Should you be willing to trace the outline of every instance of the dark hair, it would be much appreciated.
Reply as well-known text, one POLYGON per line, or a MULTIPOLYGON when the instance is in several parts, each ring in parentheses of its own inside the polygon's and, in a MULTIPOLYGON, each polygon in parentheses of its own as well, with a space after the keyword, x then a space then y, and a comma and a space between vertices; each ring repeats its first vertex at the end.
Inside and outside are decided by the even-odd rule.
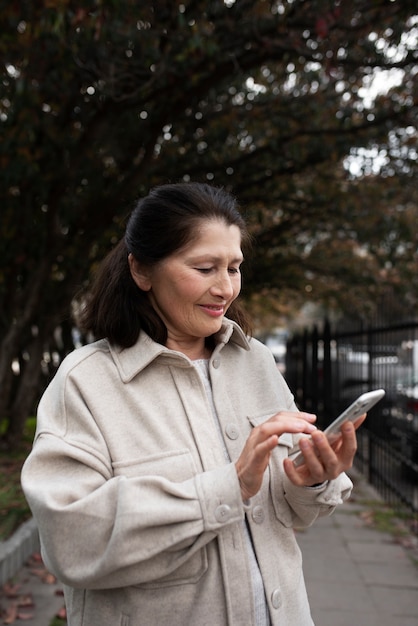
MULTIPOLYGON (((150 302, 147 293, 138 287, 131 276, 128 260, 129 252, 142 266, 151 267, 192 241, 201 220, 222 220, 228 225, 237 225, 241 233, 241 245, 245 255, 251 249, 250 238, 243 218, 239 212, 235 198, 223 189, 200 183, 179 183, 163 185, 155 188, 144 198, 140 200, 128 220, 125 236, 104 260, 99 269, 79 321, 82 330, 93 334, 97 339, 107 337, 110 342, 125 347, 134 345, 142 328, 155 341, 165 344, 168 330, 150 302)), ((238 323, 247 334, 251 334, 251 325, 248 317, 238 302, 234 301, 228 309, 228 317, 238 323)))

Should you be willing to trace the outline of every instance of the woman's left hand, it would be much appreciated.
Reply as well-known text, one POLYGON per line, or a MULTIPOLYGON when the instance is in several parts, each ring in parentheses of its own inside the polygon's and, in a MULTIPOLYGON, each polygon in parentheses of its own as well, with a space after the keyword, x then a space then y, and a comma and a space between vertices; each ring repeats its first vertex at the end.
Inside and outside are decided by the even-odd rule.
POLYGON ((346 471, 352 467, 353 461, 357 448, 356 430, 363 422, 367 415, 362 415, 355 423, 347 422, 341 426, 342 437, 331 446, 325 434, 321 431, 316 431, 311 434, 311 439, 305 438, 300 440, 299 445, 304 457, 304 463, 297 468, 290 458, 284 459, 284 469, 290 481, 297 486, 310 486, 318 484, 337 478, 341 473, 346 471))

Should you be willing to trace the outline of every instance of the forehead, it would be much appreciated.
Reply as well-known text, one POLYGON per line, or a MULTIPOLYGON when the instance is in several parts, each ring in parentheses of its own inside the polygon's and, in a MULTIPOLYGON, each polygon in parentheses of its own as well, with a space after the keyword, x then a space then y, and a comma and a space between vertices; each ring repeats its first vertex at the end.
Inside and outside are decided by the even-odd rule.
POLYGON ((227 222, 219 218, 215 218, 211 219, 201 219, 197 220, 195 225, 192 228, 190 232, 190 242, 191 244, 204 239, 209 239, 221 235, 229 235, 234 234, 234 239, 238 238, 241 242, 241 232, 239 226, 227 222))
POLYGON ((189 241, 181 250, 181 252, 192 251, 190 250, 201 248, 229 250, 235 254, 241 251, 241 233, 240 229, 237 225, 228 223, 220 219, 204 219, 197 222, 191 233, 189 241))

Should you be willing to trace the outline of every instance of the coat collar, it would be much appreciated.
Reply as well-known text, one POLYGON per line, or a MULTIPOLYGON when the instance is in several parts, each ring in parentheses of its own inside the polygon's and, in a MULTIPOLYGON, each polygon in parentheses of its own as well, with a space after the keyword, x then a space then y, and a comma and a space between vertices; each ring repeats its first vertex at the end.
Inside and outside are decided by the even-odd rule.
MULTIPOLYGON (((171 364, 176 363, 177 366, 189 367, 191 362, 190 359, 180 352, 174 351, 167 348, 161 344, 155 342, 142 330, 137 341, 133 346, 126 348, 121 348, 118 346, 110 344, 109 348, 114 361, 122 381, 126 383, 130 382, 138 373, 144 369, 152 362, 157 359, 160 363, 171 364)), ((239 326, 234 322, 225 317, 222 326, 219 332, 215 335, 216 351, 221 350, 228 342, 233 343, 246 350, 250 349, 249 341, 239 326)))

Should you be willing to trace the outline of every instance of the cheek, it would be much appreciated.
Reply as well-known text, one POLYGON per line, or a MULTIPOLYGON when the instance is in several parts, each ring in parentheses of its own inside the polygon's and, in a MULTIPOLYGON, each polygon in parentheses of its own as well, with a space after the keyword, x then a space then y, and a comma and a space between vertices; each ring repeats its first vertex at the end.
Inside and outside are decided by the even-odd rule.
POLYGON ((241 290, 242 283, 242 279, 240 274, 236 279, 236 283, 234 283, 234 297, 236 298, 239 294, 241 290))

